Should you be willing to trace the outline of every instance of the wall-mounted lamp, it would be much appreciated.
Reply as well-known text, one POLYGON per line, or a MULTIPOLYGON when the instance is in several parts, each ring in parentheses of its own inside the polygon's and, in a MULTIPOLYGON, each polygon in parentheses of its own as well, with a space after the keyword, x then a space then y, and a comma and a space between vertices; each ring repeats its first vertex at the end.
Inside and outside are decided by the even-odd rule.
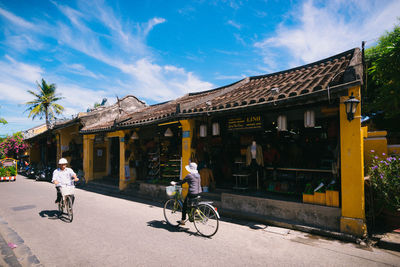
POLYGON ((354 115, 357 109, 357 107, 360 102, 358 99, 353 96, 353 93, 351 93, 351 96, 345 101, 344 102, 346 109, 347 119, 350 121, 354 119, 354 115))
POLYGON ((213 123, 212 124, 212 135, 215 136, 221 135, 220 134, 220 127, 219 123, 215 122, 213 123))
POLYGON ((133 132, 132 136, 131 137, 132 140, 138 140, 139 138, 138 134, 136 133, 138 132, 133 132))
POLYGON ((167 128, 167 129, 164 134, 165 137, 172 137, 173 135, 173 133, 170 128, 167 128))
POLYGON ((279 116, 278 117, 278 121, 277 119, 278 128, 277 126, 278 131, 287 131, 287 119, 286 115, 281 115, 279 116))
POLYGON ((201 125, 200 126, 200 137, 206 137, 207 135, 207 125, 203 124, 201 125))
POLYGON ((304 114, 304 127, 307 128, 311 128, 315 127, 315 112, 312 110, 307 110, 304 114))

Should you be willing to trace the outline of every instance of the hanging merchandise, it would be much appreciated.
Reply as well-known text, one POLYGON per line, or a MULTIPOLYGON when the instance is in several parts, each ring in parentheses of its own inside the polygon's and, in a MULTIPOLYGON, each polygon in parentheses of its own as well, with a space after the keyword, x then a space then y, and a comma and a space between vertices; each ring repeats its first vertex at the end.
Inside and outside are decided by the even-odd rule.
POLYGON ((131 137, 132 140, 138 140, 139 138, 138 134, 136 133, 138 132, 133 132, 132 136, 131 137))
POLYGON ((212 134, 213 136, 217 136, 220 135, 220 127, 219 123, 215 122, 212 124, 212 134))
POLYGON ((200 126, 200 137, 206 137, 207 135, 207 125, 203 124, 201 125, 200 126))
POLYGON ((170 128, 167 128, 167 129, 164 134, 165 137, 172 137, 173 135, 173 133, 170 128))
POLYGON ((286 115, 282 115, 278 116, 277 125, 278 123, 278 131, 287 131, 287 119, 286 115))
POLYGON ((304 127, 307 128, 311 128, 315 127, 315 112, 312 110, 307 110, 304 114, 304 127))

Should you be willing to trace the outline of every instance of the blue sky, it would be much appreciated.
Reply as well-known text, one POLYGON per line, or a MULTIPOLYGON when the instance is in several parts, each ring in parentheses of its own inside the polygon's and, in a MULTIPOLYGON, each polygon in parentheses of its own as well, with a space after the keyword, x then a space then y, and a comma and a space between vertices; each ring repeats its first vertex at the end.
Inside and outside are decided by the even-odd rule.
POLYGON ((392 30, 400 14, 400 1, 379 0, 283 1, 272 0, 170 1, 48 1, 44 0, 10 1, 0 0, 0 116, 10 122, 4 126, 0 125, 0 136, 40 125, 44 121, 28 119, 23 103, 32 99, 27 90, 36 90, 35 82, 43 78, 49 83, 56 83, 58 92, 65 98, 58 103, 65 107, 64 117, 69 117, 92 106, 103 98, 108 98, 109 103, 114 103, 117 95, 121 97, 130 94, 151 104, 173 99, 186 93, 205 90, 229 84, 244 77, 270 73, 309 63, 361 45, 361 41, 366 40, 368 45, 373 45, 385 31, 392 30))

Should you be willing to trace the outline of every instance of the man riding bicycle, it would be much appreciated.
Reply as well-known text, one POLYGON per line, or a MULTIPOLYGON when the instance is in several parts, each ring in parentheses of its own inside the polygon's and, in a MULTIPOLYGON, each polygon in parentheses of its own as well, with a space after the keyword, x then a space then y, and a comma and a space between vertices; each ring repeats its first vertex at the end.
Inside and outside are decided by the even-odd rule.
POLYGON ((189 187, 187 196, 184 201, 183 206, 182 215, 182 219, 177 222, 181 225, 185 225, 187 209, 188 201, 189 201, 195 198, 202 192, 201 185, 201 180, 200 175, 197 170, 197 164, 193 162, 191 163, 185 167, 186 169, 189 173, 184 179, 178 182, 171 181, 171 185, 181 185, 185 183, 188 183, 189 187))
MULTIPOLYGON (((55 202, 56 203, 60 202, 62 198, 61 190, 60 189, 62 186, 73 185, 73 181, 77 182, 79 180, 76 175, 72 169, 67 167, 68 162, 65 158, 61 158, 58 163, 59 167, 53 172, 52 183, 54 183, 56 187, 57 193, 57 198, 55 202)), ((72 202, 75 201, 73 197, 72 202)))

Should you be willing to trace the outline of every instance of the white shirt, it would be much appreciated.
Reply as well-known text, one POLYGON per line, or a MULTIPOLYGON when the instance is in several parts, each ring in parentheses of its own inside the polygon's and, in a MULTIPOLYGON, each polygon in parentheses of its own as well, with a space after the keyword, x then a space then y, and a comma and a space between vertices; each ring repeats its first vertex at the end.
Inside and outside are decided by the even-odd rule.
POLYGON ((56 185, 58 187, 68 185, 73 185, 73 176, 75 175, 74 171, 70 168, 66 167, 63 171, 59 168, 55 169, 53 173, 52 182, 57 181, 60 183, 56 185))

